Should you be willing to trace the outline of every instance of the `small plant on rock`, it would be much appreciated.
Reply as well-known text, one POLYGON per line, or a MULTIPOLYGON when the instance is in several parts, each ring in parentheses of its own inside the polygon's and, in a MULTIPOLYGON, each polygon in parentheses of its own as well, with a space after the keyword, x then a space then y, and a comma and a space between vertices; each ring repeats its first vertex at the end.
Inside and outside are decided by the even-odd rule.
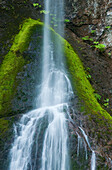
POLYGON ((104 51, 106 46, 103 44, 98 44, 96 45, 93 46, 101 51, 104 51))
POLYGON ((94 34, 96 31, 97 30, 91 30, 91 34, 94 34))
POLYGON ((65 19, 64 22, 66 22, 66 23, 71 21, 69 19, 65 19))
POLYGON ((50 11, 42 10, 41 9, 40 14, 48 14, 49 12, 50 11))
POLYGON ((109 104, 109 99, 108 98, 104 100, 105 103, 103 105, 108 108, 109 104))
POLYGON ((34 8, 35 7, 39 6, 39 3, 33 3, 34 8))
POLYGON ((88 36, 84 36, 86 37, 82 37, 82 40, 89 41, 93 41, 93 39, 88 36))
POLYGON ((86 77, 87 79, 91 79, 91 75, 89 74, 87 74, 86 77))
POLYGON ((107 26, 104 28, 109 29, 111 28, 111 26, 107 26))
POLYGON ((97 94, 99 93, 94 93, 95 98, 98 100, 102 99, 101 98, 101 95, 97 94))

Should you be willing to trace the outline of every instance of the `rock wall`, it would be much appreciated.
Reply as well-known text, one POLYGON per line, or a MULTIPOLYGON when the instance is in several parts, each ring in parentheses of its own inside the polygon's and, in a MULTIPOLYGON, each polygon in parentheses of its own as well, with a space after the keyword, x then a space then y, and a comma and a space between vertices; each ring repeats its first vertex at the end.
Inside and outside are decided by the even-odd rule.
POLYGON ((100 42, 105 44, 108 49, 112 50, 112 49, 110 49, 112 46, 112 28, 111 30, 112 20, 112 2, 109 0, 68 0, 70 1, 66 1, 67 6, 66 4, 65 6, 66 8, 66 12, 67 18, 68 16, 70 20, 72 25, 75 27, 73 28, 72 28, 76 34, 80 36, 84 36, 90 34, 91 32, 91 30, 96 30, 96 31, 93 37, 94 37, 94 39, 99 41, 100 39, 100 42), (107 27, 108 26, 109 26, 111 27, 107 27))
POLYGON ((88 73, 91 75, 90 80, 97 93, 101 96, 101 99, 99 100, 100 104, 101 104, 108 110, 111 115, 112 113, 112 60, 112 2, 108 0, 68 0, 70 1, 66 1, 65 6, 66 18, 67 18, 71 21, 65 26, 67 27, 66 32, 67 32, 66 37, 70 43, 72 43, 74 47, 76 45, 75 40, 78 38, 79 43, 77 43, 77 49, 75 47, 75 49, 79 53, 77 54, 81 53, 80 57, 88 73), (105 47, 103 52, 99 49, 98 49, 100 45, 104 45, 105 47), (94 43, 98 43, 99 44, 98 48, 94 48, 94 43), (81 41, 83 36, 86 40, 81 41), (109 98, 109 103, 105 103, 109 98), (89 70, 87 70, 88 67, 89 70))

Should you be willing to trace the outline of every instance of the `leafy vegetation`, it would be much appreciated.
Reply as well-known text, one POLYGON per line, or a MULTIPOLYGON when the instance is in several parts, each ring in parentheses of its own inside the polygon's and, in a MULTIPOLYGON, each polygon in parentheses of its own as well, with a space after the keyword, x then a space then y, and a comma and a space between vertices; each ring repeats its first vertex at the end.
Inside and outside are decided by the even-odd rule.
POLYGON ((105 103, 103 105, 108 108, 109 104, 109 99, 108 98, 104 100, 105 103))
POLYGON ((88 36, 84 36, 86 37, 82 37, 82 40, 89 41, 93 41, 93 39, 88 36))
POLYGON ((65 19, 64 22, 70 22, 70 20, 69 19, 65 19))
POLYGON ((49 12, 50 11, 42 10, 41 9, 40 14, 48 14, 49 12))
POLYGON ((39 3, 33 3, 34 8, 35 7, 39 6, 39 3))
POLYGON ((91 32, 93 35, 96 31, 97 30, 91 30, 91 32))
POLYGON ((94 48, 101 50, 99 51, 104 51, 106 46, 103 44, 99 44, 101 43, 94 41, 93 43, 93 38, 88 37, 90 36, 86 36, 81 38, 83 39, 81 40, 87 41, 91 41, 92 43, 91 47, 96 47, 94 48))
POLYGON ((38 3, 33 3, 34 8, 35 7, 37 7, 41 8, 41 5, 38 3))
POLYGON ((101 51, 104 51, 106 46, 103 44, 98 44, 96 45, 93 46, 101 51))
POLYGON ((104 28, 109 29, 111 28, 111 26, 107 26, 104 28))
POLYGON ((101 95, 97 94, 99 93, 94 93, 95 98, 98 100, 102 99, 101 98, 101 95))
POLYGON ((87 67, 86 70, 89 71, 92 69, 89 67, 87 67))
POLYGON ((91 79, 91 75, 89 74, 87 74, 86 77, 87 79, 91 79))
POLYGON ((99 42, 94 41, 93 43, 95 44, 99 44, 99 42))
POLYGON ((108 53, 109 56, 111 56, 111 53, 108 53))

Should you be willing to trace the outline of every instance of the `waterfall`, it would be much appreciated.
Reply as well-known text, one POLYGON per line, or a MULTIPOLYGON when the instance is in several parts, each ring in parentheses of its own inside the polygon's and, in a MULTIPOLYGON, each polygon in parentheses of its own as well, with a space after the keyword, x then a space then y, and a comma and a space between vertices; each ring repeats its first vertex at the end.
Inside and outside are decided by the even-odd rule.
POLYGON ((10 154, 11 160, 9 168, 11 170, 38 170, 36 169, 43 170, 69 170, 70 168, 69 164, 68 145, 68 136, 67 123, 68 107, 68 103, 71 98, 73 94, 71 84, 66 74, 66 71, 63 65, 63 57, 61 42, 57 42, 54 36, 54 42, 52 42, 52 36, 49 27, 50 24, 54 29, 58 33, 63 36, 64 32, 64 17, 63 4, 63 0, 58 0, 54 2, 54 0, 45 0, 45 10, 46 12, 44 24, 45 23, 44 29, 43 48, 42 68, 41 81, 41 87, 36 100, 36 104, 37 108, 33 110, 28 113, 23 115, 19 122, 14 126, 15 133, 15 137, 10 154), (56 49, 53 48, 56 47, 56 49))
POLYGON ((87 146, 92 153, 91 160, 91 170, 95 170, 96 168, 96 155, 94 149, 93 151, 90 145, 88 137, 83 129, 79 126, 79 128, 83 136, 83 137, 82 139, 78 133, 77 132, 78 139, 77 154, 77 156, 79 156, 80 144, 82 148, 83 145, 82 142, 84 143, 85 151, 86 155, 86 159, 88 159, 87 154, 87 146))
MULTIPOLYGON (((50 25, 57 33, 64 37, 64 4, 63 0, 45 0, 45 13, 43 36, 42 64, 40 89, 38 90, 38 94, 36 98, 36 108, 33 110, 23 115, 19 121, 14 125, 14 130, 15 134, 14 138, 14 142, 10 151, 10 161, 9 170, 70 170, 68 142, 68 136, 67 118, 73 122, 70 116, 69 111, 69 102, 73 97, 73 93, 71 84, 69 79, 68 79, 66 70, 64 64, 64 57, 61 42, 57 41, 56 37, 54 36, 52 41, 52 34, 49 28, 50 25)), ((95 154, 96 153, 92 152, 91 165, 91 169, 95 170, 95 154)), ((78 141, 77 156, 79 156, 80 144, 82 148, 82 138, 78 134, 78 141)), ((81 127, 80 129, 85 138, 87 144, 90 145, 87 136, 81 127)), ((87 160, 87 147, 85 142, 85 146, 86 158, 87 160)))
POLYGON ((92 151, 91 164, 91 170, 95 170, 95 166, 96 164, 95 161, 96 163, 96 158, 95 153, 96 152, 92 151))

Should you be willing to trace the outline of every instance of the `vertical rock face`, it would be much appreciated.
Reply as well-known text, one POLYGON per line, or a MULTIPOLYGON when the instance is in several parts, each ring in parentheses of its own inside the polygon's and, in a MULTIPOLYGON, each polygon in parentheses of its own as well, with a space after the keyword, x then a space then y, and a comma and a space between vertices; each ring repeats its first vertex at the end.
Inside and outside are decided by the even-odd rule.
POLYGON ((96 40, 99 40, 109 48, 112 46, 112 33, 111 26, 110 26, 112 23, 112 1, 110 0, 70 0, 66 0, 66 14, 72 22, 72 25, 75 25, 74 32, 76 28, 76 31, 77 35, 82 36, 89 35, 87 34, 91 33, 91 30, 96 30, 95 35, 96 40), (109 26, 111 27, 108 27, 109 26))

